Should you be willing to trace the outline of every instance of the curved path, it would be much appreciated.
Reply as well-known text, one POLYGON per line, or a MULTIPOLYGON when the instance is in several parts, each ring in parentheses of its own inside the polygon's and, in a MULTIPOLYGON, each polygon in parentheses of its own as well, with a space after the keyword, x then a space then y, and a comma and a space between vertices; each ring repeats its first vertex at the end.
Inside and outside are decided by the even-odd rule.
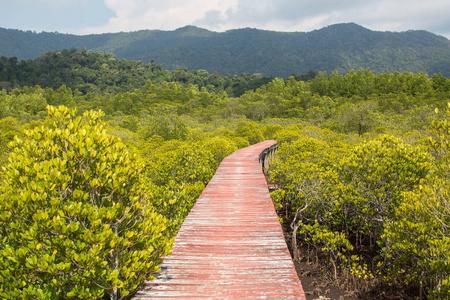
POLYGON ((216 173, 209 183, 185 220, 174 242, 173 253, 166 257, 155 280, 145 283, 144 287, 136 295, 134 299, 306 299, 283 236, 282 230, 271 200, 266 181, 259 163, 259 155, 262 151, 275 143, 275 141, 266 141, 237 151, 223 160, 216 173))

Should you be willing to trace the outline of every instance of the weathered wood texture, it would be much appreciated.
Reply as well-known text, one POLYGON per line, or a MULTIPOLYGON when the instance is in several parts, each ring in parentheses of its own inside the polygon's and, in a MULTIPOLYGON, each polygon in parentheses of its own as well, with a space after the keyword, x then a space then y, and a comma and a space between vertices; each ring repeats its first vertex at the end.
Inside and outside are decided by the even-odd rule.
POLYGON ((305 299, 304 293, 297 275, 283 236, 282 230, 269 194, 267 184, 259 163, 259 154, 266 148, 274 144, 274 141, 266 141, 237 151, 224 160, 185 220, 176 238, 173 249, 173 253, 166 257, 160 271, 154 281, 146 282, 144 287, 136 294, 135 299, 305 299))

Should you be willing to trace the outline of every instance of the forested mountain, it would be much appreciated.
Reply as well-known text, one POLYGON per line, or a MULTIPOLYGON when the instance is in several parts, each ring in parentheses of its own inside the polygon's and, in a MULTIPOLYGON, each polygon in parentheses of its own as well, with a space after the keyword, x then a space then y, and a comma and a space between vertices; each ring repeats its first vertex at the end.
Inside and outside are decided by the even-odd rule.
POLYGON ((425 31, 410 31, 401 33, 372 31, 356 24, 351 23, 334 25, 307 33, 297 32, 275 32, 248 28, 232 30, 220 33, 190 26, 171 31, 148 30, 80 36, 66 34, 0 29, 0 56, 16 57, 20 60, 34 59, 44 52, 73 48, 83 48, 115 54, 118 59, 140 60, 147 63, 153 60, 172 71, 178 67, 197 70, 204 69, 211 73, 216 72, 222 75, 248 73, 261 73, 267 76, 287 77, 292 74, 303 74, 309 71, 326 71, 330 73, 334 70, 344 73, 350 69, 370 69, 376 73, 392 72, 396 71, 421 72, 429 74, 441 73, 445 76, 450 76, 450 40, 425 31))

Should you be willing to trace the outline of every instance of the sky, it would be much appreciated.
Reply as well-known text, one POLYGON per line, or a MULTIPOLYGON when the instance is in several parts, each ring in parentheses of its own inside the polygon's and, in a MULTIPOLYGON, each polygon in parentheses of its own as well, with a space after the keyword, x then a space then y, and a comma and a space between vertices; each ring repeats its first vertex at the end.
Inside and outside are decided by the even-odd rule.
POLYGON ((294 32, 307 32, 335 24, 352 22, 376 31, 391 31, 424 30, 450 38, 450 1, 445 0, 245 0, 0 0, 0 28, 67 33, 80 35, 98 33, 135 31, 144 29, 157 30, 172 30, 189 25, 193 25, 213 31, 222 32, 228 30, 248 27, 275 31, 294 32))

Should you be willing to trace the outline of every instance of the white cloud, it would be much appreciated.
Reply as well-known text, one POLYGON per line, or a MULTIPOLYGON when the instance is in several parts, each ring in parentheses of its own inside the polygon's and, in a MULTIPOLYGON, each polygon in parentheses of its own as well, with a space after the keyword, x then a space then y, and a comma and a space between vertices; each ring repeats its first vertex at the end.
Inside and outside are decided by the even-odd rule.
POLYGON ((341 0, 201 0, 14 0, 0 0, 0 27, 53 30, 62 32, 66 29, 78 34, 129 31, 145 29, 154 29, 171 30, 188 25, 194 25, 216 31, 248 27, 279 31, 309 31, 338 23, 354 22, 373 30, 405 31, 411 29, 422 29, 450 37, 450 19, 448 15, 450 8, 450 1, 434 0, 341 0))
POLYGON ((416 0, 381 0, 377 1, 367 0, 348 0, 344 1, 326 0, 282 0, 278 1, 268 0, 241 0, 235 10, 227 14, 227 19, 214 23, 209 20, 197 21, 197 23, 212 27, 236 27, 236 23, 242 27, 253 27, 284 31, 308 31, 321 28, 328 25, 339 23, 354 22, 374 30, 383 30, 402 31, 412 29, 421 29, 430 30, 438 27, 432 23, 442 24, 443 21, 447 26, 447 19, 446 12, 450 11, 450 2, 444 3, 439 0, 420 1, 416 0))
POLYGON ((438 34, 446 36, 450 38, 450 20, 448 17, 448 11, 450 11, 450 2, 437 0, 422 1, 416 0, 399 0, 395 1, 383 0, 367 6, 357 14, 358 18, 355 18, 355 22, 374 30, 387 31, 425 30, 438 34))
POLYGON ((109 19, 108 23, 98 27, 87 28, 84 32, 104 32, 133 31, 143 29, 154 29, 171 30, 188 25, 195 25, 212 30, 221 31, 245 27, 282 31, 309 31, 329 25, 338 23, 353 22, 374 30, 404 31, 411 29, 424 29, 440 34, 450 34, 449 23, 446 12, 450 11, 450 2, 445 3, 440 0, 421 1, 417 0, 346 0, 342 1, 330 0, 232 0, 228 1, 218 0, 127 0, 104 0, 105 5, 114 12, 116 16, 109 19))
POLYGON ((188 25, 194 24, 195 20, 204 18, 211 11, 217 11, 221 12, 223 17, 225 11, 233 8, 236 4, 237 0, 226 1, 216 0, 168 0, 164 1, 148 0, 135 0, 131 1, 115 0, 105 0, 105 5, 116 13, 116 16, 110 19, 108 23, 100 27, 92 28, 88 28, 87 31, 102 32, 133 31, 143 29, 158 29, 171 30, 188 25))

